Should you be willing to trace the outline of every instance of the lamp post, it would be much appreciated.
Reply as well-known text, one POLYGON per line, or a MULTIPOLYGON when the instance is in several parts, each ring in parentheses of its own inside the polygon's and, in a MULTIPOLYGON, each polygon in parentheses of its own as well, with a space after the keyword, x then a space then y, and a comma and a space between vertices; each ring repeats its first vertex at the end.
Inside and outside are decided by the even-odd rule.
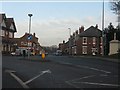
POLYGON ((29 23, 29 33, 30 35, 31 25, 31 16, 32 18, 33 14, 28 14, 29 18, 30 16, 29 23))
POLYGON ((69 29, 69 37, 70 35, 69 42, 69 56, 71 53, 71 28, 67 28, 69 29))
MULTIPOLYGON (((29 23, 29 34, 30 36, 31 26, 31 16, 32 18, 33 14, 28 14, 29 18, 30 16, 29 23)), ((28 40, 28 60, 30 56, 30 55, 29 42, 28 40)), ((30 40, 30 39, 29 38, 29 40, 30 40)))
POLYGON ((104 33, 104 0, 103 0, 102 13, 102 55, 103 57, 105 52, 104 51, 105 48, 104 47, 105 43, 104 42, 105 39, 104 36, 105 38, 104 33))

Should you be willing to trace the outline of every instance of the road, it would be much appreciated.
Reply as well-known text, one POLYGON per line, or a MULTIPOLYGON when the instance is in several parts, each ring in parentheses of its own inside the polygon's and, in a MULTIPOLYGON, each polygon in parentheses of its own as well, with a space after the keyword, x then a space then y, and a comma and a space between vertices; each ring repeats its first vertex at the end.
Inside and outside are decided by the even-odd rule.
POLYGON ((35 58, 32 60, 25 60, 21 57, 11 56, 3 56, 2 60, 3 60, 2 64, 3 70, 3 88, 116 88, 120 87, 120 83, 118 83, 118 70, 119 64, 117 63, 112 62, 104 60, 98 59, 79 57, 59 56, 48 55, 45 59, 46 60, 50 60, 47 62, 41 62, 41 57, 39 56, 34 56, 36 57, 31 56, 31 58, 35 58))

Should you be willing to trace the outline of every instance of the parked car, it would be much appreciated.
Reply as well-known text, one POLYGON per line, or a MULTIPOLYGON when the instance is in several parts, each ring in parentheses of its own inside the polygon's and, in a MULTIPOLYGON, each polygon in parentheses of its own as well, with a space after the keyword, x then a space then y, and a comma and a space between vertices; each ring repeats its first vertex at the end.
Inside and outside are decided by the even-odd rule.
POLYGON ((11 52, 11 55, 14 56, 17 54, 15 52, 11 52))
POLYGON ((61 50, 57 50, 55 54, 57 56, 61 56, 62 55, 62 51, 61 50))

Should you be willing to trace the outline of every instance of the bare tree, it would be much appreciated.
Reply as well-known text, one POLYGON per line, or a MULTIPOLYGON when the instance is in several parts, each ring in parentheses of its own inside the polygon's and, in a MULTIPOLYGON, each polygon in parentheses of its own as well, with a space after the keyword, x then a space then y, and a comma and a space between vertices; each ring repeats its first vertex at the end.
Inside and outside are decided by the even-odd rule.
POLYGON ((120 14, 120 0, 113 0, 109 3, 111 3, 111 10, 113 10, 115 14, 120 14))
POLYGON ((118 16, 118 26, 117 27, 119 31, 120 29, 120 0, 112 0, 111 5, 111 10, 113 10, 115 14, 119 15, 118 16))

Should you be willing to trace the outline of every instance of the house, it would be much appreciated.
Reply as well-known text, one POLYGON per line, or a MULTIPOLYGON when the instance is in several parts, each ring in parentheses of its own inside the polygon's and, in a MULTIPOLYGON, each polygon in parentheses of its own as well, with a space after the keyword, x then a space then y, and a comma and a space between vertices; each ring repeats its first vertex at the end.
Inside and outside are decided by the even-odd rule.
POLYGON ((83 26, 79 29, 79 33, 80 34, 76 33, 76 38, 74 42, 75 43, 74 46, 71 47, 75 50, 73 50, 73 54, 82 55, 101 55, 102 53, 102 31, 99 29, 98 28, 97 24, 94 28, 94 26, 90 26, 89 28, 84 31, 84 27, 83 26))
POLYGON ((64 43, 66 42, 64 40, 62 41, 64 42, 59 44, 59 48, 57 49, 61 50, 63 55, 67 55, 69 53, 68 49, 69 51, 69 46, 68 48, 69 44, 68 46, 69 42, 64 43))
POLYGON ((0 32, 1 32, 0 36, 2 44, 0 46, 0 51, 2 51, 2 54, 9 54, 13 51, 14 45, 14 40, 13 42, 14 37, 14 33, 17 32, 15 23, 13 18, 6 18, 6 15, 4 14, 0 14, 0 32))
POLYGON ((38 39, 35 34, 34 32, 33 35, 28 33, 25 33, 22 37, 18 38, 14 38, 14 40, 16 47, 15 49, 28 50, 28 49, 35 54, 39 54, 42 49, 38 41, 38 39))
POLYGON ((60 50, 62 50, 62 52, 68 52, 70 56, 71 55, 102 55, 102 50, 103 52, 102 47, 102 32, 99 28, 98 30, 98 25, 94 26, 96 27, 92 26, 91 26, 85 30, 84 31, 84 26, 79 27, 79 30, 77 30, 72 34, 74 35, 71 35, 67 43, 67 44, 64 42, 60 44, 59 45, 60 50))

